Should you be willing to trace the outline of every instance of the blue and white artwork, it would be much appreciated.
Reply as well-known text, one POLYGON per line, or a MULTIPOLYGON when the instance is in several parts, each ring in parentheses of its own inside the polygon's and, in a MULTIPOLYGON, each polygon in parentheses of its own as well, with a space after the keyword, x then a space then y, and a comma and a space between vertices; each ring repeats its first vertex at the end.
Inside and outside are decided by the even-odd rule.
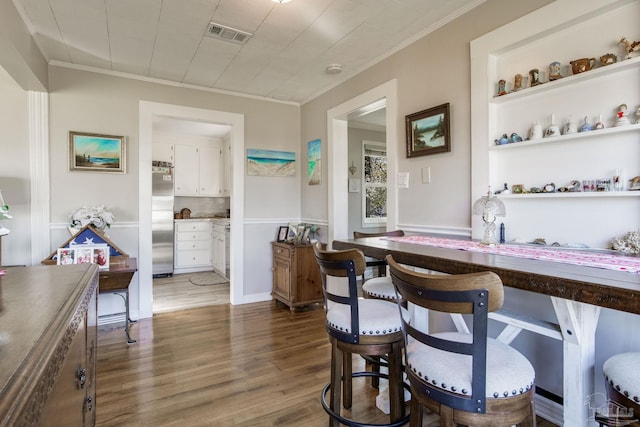
POLYGON ((255 149, 247 149, 247 174, 255 176, 282 176, 284 177, 295 176, 295 152, 255 149))
POLYGON ((308 142, 308 185, 321 185, 321 140, 319 139, 308 142))

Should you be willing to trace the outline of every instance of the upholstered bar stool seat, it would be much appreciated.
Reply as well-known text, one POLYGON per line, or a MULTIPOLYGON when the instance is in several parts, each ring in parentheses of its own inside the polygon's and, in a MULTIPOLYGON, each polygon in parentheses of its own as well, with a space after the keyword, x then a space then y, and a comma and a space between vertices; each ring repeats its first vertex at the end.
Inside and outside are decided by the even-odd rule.
POLYGON ((600 414, 596 417, 600 425, 612 426, 629 425, 640 425, 640 352, 628 352, 615 355, 609 358, 603 365, 603 373, 605 378, 608 401, 616 404, 609 403, 607 414, 600 414))
MULTIPOLYGON (((365 280, 362 286, 363 295, 367 298, 376 298, 391 301, 396 301, 397 296, 390 277, 386 275, 386 264, 385 260, 367 259, 367 266, 378 266, 378 277, 376 277, 365 280)), ((400 237, 404 236, 404 232, 401 230, 390 231, 377 233, 366 233, 355 231, 353 234, 355 239, 361 238, 380 237, 400 237)))

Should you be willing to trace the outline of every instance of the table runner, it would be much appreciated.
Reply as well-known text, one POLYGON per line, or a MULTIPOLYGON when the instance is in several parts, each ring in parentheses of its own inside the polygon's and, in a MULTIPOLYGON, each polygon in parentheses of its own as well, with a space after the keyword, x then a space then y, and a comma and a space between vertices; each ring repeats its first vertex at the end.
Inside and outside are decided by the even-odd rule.
POLYGON ((422 236, 405 236, 403 237, 385 237, 386 240, 398 242, 424 245, 501 255, 586 266, 636 273, 640 272, 640 258, 613 254, 572 250, 509 244, 503 244, 496 246, 483 245, 476 241, 462 240, 422 236))

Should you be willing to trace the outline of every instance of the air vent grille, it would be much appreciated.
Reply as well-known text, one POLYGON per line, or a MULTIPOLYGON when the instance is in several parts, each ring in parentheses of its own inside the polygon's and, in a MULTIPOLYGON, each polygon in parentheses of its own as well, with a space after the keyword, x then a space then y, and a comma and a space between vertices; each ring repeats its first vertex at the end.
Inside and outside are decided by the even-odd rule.
POLYGON ((244 32, 239 30, 216 23, 210 22, 207 28, 205 35, 213 38, 217 38, 223 40, 239 44, 245 44, 252 35, 251 33, 244 32))

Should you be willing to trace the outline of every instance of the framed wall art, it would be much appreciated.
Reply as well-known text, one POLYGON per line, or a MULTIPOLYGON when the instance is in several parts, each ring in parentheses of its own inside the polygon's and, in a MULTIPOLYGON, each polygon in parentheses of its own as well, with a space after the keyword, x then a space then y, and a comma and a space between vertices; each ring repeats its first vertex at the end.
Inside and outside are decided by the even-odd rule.
POLYGON ((125 163, 126 144, 124 136, 105 135, 72 131, 69 134, 69 167, 71 171, 82 171, 105 172, 125 173, 125 163))
POLYGON ((408 115, 406 117, 407 158, 446 152, 451 152, 450 141, 450 105, 447 103, 441 105, 408 115))
POLYGON ((249 148, 247 151, 247 175, 254 176, 295 176, 296 172, 295 156, 295 152, 280 151, 259 149, 253 149, 249 148))

